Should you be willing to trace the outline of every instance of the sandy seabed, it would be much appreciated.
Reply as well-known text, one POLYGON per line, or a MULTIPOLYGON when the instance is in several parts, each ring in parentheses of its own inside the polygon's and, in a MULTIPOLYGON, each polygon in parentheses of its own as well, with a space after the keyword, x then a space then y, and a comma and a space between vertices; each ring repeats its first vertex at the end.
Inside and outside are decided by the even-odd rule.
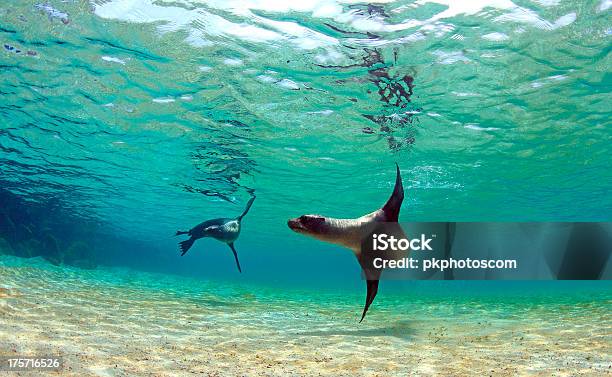
MULTIPOLYGON (((312 293, 312 297, 304 298, 294 294, 273 294, 247 287, 214 287, 209 283, 179 285, 183 278, 119 270, 89 271, 51 266, 40 260, 15 261, 9 257, 0 257, 0 356, 60 355, 65 365, 60 372, 45 372, 49 375, 89 376, 329 376, 460 376, 464 375, 493 376, 612 376, 612 304, 609 299, 578 303, 521 305, 498 309, 476 302, 451 303, 414 303, 387 309, 395 302, 380 295, 373 310, 362 324, 357 323, 362 299, 356 295, 339 301, 332 295, 312 293)), ((9 375, 33 376, 41 372, 0 372, 9 375)))

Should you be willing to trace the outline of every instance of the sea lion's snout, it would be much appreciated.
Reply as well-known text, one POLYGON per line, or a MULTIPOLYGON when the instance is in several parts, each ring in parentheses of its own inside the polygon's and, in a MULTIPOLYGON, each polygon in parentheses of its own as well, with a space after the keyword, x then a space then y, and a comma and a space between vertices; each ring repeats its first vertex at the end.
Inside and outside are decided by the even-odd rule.
POLYGON ((298 232, 299 231, 304 229, 304 228, 301 223, 299 218, 294 218, 296 219, 289 219, 287 222, 288 227, 294 231, 298 232))

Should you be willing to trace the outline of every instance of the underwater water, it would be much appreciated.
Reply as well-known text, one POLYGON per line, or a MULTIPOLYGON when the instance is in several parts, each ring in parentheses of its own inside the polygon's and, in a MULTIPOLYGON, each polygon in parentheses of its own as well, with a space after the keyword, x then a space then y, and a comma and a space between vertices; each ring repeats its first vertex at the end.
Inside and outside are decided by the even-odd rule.
POLYGON ((516 0, 363 2, 335 0, 282 1, 254 0, 167 0, 19 1, 0 0, 0 316, 0 346, 21 353, 63 354, 75 375, 171 374, 192 372, 240 374, 468 374, 602 375, 610 372, 611 282, 384 282, 367 320, 358 325, 365 285, 352 252, 292 233, 286 220, 309 212, 350 219, 380 208, 394 187, 396 162, 401 168, 406 193, 399 221, 609 221, 612 213, 612 171, 610 167, 611 1, 516 0), (257 196, 235 244, 243 271, 238 273, 229 247, 211 239, 200 240, 181 258, 174 233, 211 218, 239 216, 252 195, 257 196))

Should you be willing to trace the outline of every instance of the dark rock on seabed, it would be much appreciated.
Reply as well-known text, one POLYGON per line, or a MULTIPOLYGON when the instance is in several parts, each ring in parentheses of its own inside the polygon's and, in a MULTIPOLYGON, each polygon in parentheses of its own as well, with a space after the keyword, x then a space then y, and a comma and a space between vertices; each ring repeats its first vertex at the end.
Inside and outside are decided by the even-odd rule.
POLYGON ((54 265, 65 264, 88 269, 95 268, 97 264, 93 245, 87 241, 90 237, 90 224, 58 206, 57 201, 51 200, 37 202, 27 201, 8 190, 0 189, 0 254, 7 254, 25 258, 42 257, 54 265))

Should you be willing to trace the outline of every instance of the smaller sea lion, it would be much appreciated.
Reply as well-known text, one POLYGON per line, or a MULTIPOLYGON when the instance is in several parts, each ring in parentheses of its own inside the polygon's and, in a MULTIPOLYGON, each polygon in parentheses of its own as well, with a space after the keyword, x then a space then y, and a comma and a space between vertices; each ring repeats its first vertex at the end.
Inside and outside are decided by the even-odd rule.
POLYGON ((188 231, 177 231, 175 235, 181 235, 186 234, 191 237, 187 240, 183 241, 179 243, 181 251, 181 256, 186 254, 196 240, 205 237, 211 237, 227 244, 233 252, 239 273, 241 269, 234 243, 239 236, 241 229, 241 220, 249 211, 255 199, 254 195, 247 204, 245 209, 241 215, 236 218, 220 218, 208 220, 199 224, 188 231))

